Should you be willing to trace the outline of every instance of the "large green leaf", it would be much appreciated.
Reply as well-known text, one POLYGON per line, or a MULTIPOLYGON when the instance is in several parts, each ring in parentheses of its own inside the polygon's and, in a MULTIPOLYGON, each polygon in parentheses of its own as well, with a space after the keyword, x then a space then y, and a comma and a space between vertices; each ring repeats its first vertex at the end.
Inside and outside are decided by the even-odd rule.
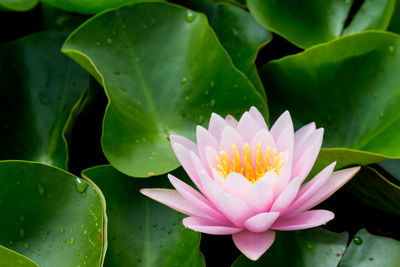
POLYGON ((0 246, 0 262, 2 267, 16 267, 14 266, 23 267, 38 267, 38 265, 29 259, 24 256, 6 248, 2 246, 0 246))
POLYGON ((194 10, 202 12, 206 14, 210 24, 216 33, 222 45, 228 52, 234 63, 252 82, 260 94, 265 97, 265 91, 263 87, 254 63, 259 49, 272 40, 272 35, 269 31, 262 27, 253 19, 249 13, 242 9, 225 3, 216 3, 200 0, 187 1, 186 5, 194 10))
MULTIPOLYGON (((204 266, 204 260, 199 250, 200 234, 183 227, 182 222, 183 215, 140 194, 139 190, 143 188, 162 187, 170 187, 168 179, 164 176, 155 177, 150 179, 133 179, 119 172, 111 166, 100 166, 84 170, 82 175, 91 179, 98 185, 104 194, 107 204, 107 214, 110 219, 108 227, 109 242, 105 262, 106 266, 187 266, 204 266)), ((176 175, 182 179, 185 175, 181 168, 176 175)))
POLYGON ((109 104, 104 118, 102 144, 105 155, 112 165, 122 172, 132 176, 144 177, 165 173, 179 166, 169 143, 169 134, 178 134, 194 139, 196 124, 205 124, 213 111, 222 115, 230 114, 238 116, 253 104, 266 114, 266 104, 248 80, 232 64, 231 60, 208 25, 205 15, 169 4, 154 3, 132 5, 109 11, 93 18, 72 34, 63 46, 63 52, 73 58, 90 72, 102 83, 109 97, 109 104))
POLYGON ((102 264, 106 241, 104 235, 106 228, 104 217, 105 212, 101 192, 93 185, 68 173, 57 168, 38 163, 18 161, 2 161, 0 165, 0 212, 2 216, 0 222, 0 244, 26 256, 41 266, 76 266, 81 265, 98 266, 102 264))
POLYGON ((331 147, 322 152, 322 161, 329 162, 337 160, 339 166, 371 163, 387 158, 400 158, 400 135, 396 134, 400 131, 400 114, 397 109, 400 103, 400 39, 398 35, 381 32, 366 32, 343 37, 332 42, 309 49, 302 53, 271 62, 263 66, 261 75, 268 94, 271 110, 271 116, 276 117, 286 109, 290 111, 297 126, 313 121, 320 127, 325 127, 324 147, 331 147))
POLYGON ((394 184, 389 181, 374 169, 369 167, 364 167, 348 184, 345 188, 347 192, 355 196, 365 203, 382 210, 399 215, 400 215, 400 187, 394 184))
POLYGON ((60 52, 60 48, 66 37, 64 33, 50 32, 43 32, 18 40, 0 45, 0 93, 1 97, 0 114, 0 123, 1 127, 0 136, 1 149, 0 154, 0 159, 17 159, 38 161, 48 163, 62 168, 66 167, 67 156, 66 145, 62 135, 64 127, 69 117, 71 109, 79 97, 88 80, 88 74, 74 62, 60 52))
POLYGON ((300 231, 277 232, 276 239, 274 243, 268 251, 256 262, 251 261, 242 255, 237 259, 233 265, 233 267, 261 266, 278 267, 284 266, 299 267, 306 267, 310 266, 317 267, 336 267, 338 264, 346 248, 346 244, 348 239, 348 233, 342 233, 338 234, 319 228, 312 229, 300 231))
POLYGON ((38 2, 38 0, 0 0, 0 12, 1 10, 18 11, 27 11, 35 7, 38 2))
POLYGON ((62 0, 64 1, 56 0, 40 0, 41 2, 46 3, 57 8, 68 11, 73 12, 85 14, 94 14, 107 9, 119 6, 130 3, 145 2, 162 2, 166 0, 62 0))
POLYGON ((248 0, 248 5, 250 12, 259 23, 274 32, 282 36, 298 46, 304 48, 332 40, 344 34, 374 29, 385 29, 389 24, 394 7, 395 0, 366 0, 355 15, 348 28, 344 29, 346 19, 347 19, 353 0, 327 0, 323 1, 317 0, 290 0, 286 1, 274 0, 270 1, 256 0, 248 0))
POLYGON ((364 229, 363 229, 356 234, 346 251, 339 265, 341 267, 352 267, 356 266, 371 267, 381 266, 390 267, 398 267, 400 260, 400 242, 390 238, 377 236, 370 234, 364 229))

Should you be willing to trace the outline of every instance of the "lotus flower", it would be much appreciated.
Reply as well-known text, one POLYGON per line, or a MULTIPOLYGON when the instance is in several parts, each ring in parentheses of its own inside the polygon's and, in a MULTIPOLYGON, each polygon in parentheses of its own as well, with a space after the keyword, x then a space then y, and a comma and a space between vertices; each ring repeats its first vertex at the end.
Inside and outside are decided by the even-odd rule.
POLYGON ((174 152, 185 170, 199 191, 171 175, 167 176, 175 189, 142 189, 141 193, 174 209, 189 216, 183 219, 183 226, 199 232, 217 235, 225 235, 232 234, 233 240, 238 249, 251 260, 257 260, 272 244, 275 238, 275 230, 286 231, 310 228, 325 224, 334 218, 334 214, 327 210, 309 210, 331 195, 351 178, 360 168, 356 167, 333 172, 335 162, 329 165, 308 182, 302 185, 305 179, 312 168, 321 147, 323 134, 323 128, 316 129, 315 123, 311 123, 294 132, 292 121, 289 112, 284 112, 269 130, 266 123, 258 110, 254 107, 244 113, 239 121, 228 115, 226 119, 212 113, 208 130, 200 126, 197 127, 197 144, 181 136, 172 135, 170 139, 174 152))

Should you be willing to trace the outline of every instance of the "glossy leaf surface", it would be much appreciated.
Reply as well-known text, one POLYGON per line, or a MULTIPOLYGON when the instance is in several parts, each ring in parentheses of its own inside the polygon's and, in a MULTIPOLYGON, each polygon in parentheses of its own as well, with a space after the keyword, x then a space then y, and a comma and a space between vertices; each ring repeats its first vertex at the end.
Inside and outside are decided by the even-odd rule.
POLYGON ((400 242, 396 240, 390 238, 377 236, 370 234, 364 229, 360 230, 353 239, 346 251, 340 264, 339 267, 351 267, 355 266, 372 267, 378 266, 393 267, 398 266, 400 259, 400 242))
POLYGON ((250 12, 259 23, 274 32, 282 36, 299 47, 306 48, 314 45, 332 40, 344 34, 352 33, 372 29, 386 29, 390 21, 394 7, 395 0, 386 0, 382 1, 372 0, 366 0, 355 15, 348 28, 344 29, 345 23, 348 17, 353 0, 331 0, 321 1, 317 0, 285 1, 275 0, 271 1, 255 0, 249 0, 248 5, 250 12))
MULTIPOLYGON (((139 190, 143 188, 161 187, 159 188, 171 187, 166 176, 160 176, 145 180, 132 178, 119 172, 111 166, 99 166, 83 171, 83 176, 88 177, 98 185, 104 194, 107 204, 107 214, 110 219, 108 227, 109 242, 105 262, 105 266, 205 266, 203 257, 199 250, 200 234, 183 227, 182 220, 185 216, 176 212, 165 206, 142 195, 139 190)), ((187 175, 180 169, 175 175, 182 177, 187 175)))
POLYGON ((346 248, 346 244, 348 239, 348 233, 343 233, 339 234, 327 231, 321 228, 315 228, 301 231, 276 232, 276 239, 274 243, 271 247, 258 261, 254 262, 248 259, 243 254, 238 258, 233 265, 233 267, 258 266, 269 266, 274 267, 287 266, 306 267, 310 266, 321 267, 336 267, 338 264, 346 248))
POLYGON ((272 116, 275 117, 286 109, 290 111, 296 124, 301 125, 315 120, 317 126, 325 129, 323 146, 336 149, 326 149, 322 154, 326 162, 338 161, 338 166, 372 163, 387 158, 395 158, 400 157, 400 138, 397 134, 400 130, 400 114, 397 109, 400 104, 400 77, 398 73, 400 66, 400 39, 398 35, 380 32, 368 32, 344 37, 333 42, 316 47, 299 54, 268 63, 262 69, 262 76, 269 98, 272 116))
POLYGON ((248 80, 237 70, 211 30, 204 15, 180 7, 167 4, 154 3, 152 4, 137 4, 110 11, 97 16, 86 23, 70 36, 63 47, 63 52, 73 58, 96 77, 104 86, 109 98, 109 104, 104 118, 102 144, 105 155, 112 165, 122 172, 135 177, 145 177, 165 173, 179 166, 171 147, 169 140, 169 134, 178 134, 194 139, 196 124, 205 124, 213 111, 223 116, 230 114, 237 116, 253 104, 266 114, 266 104, 248 80))
POLYGON ((14 266, 23 267, 38 267, 38 265, 29 259, 24 256, 6 248, 2 246, 0 246, 0 260, 1 266, 6 267, 16 267, 14 266))
POLYGON ((16 159, 38 161, 48 163, 62 168, 66 168, 67 158, 66 144, 63 135, 63 129, 69 117, 72 108, 88 81, 88 74, 75 63, 60 52, 61 46, 66 37, 64 33, 50 32, 42 32, 16 41, 0 44, 0 126, 0 141, 2 148, 0 152, 0 159, 16 159))
POLYGON ((67 266, 76 265, 101 266, 106 242, 104 238, 105 227, 102 197, 97 189, 89 185, 85 181, 59 169, 38 163, 18 161, 2 161, 0 165, 0 214, 7 215, 1 217, 0 224, 1 229, 8 229, 0 232, 0 244, 17 252, 31 259, 41 266, 67 266))

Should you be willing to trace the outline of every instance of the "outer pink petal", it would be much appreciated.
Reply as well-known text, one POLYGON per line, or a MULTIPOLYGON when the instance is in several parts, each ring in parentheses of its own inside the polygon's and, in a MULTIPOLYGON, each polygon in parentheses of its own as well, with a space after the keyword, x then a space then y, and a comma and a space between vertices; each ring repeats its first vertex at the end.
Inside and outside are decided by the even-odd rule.
POLYGON ((194 206, 205 212, 212 217, 216 219, 225 222, 229 220, 215 208, 213 204, 198 192, 188 185, 170 174, 167 175, 171 183, 178 192, 187 200, 194 206))
POLYGON ((305 229, 315 227, 326 223, 334 218, 334 214, 330 211, 324 210, 311 210, 303 212, 294 214, 283 217, 281 217, 272 225, 271 229, 278 230, 286 231, 295 230, 305 229))
POLYGON ((294 150, 296 151, 299 146, 308 138, 308 136, 316 130, 316 127, 314 122, 312 122, 302 127, 295 132, 294 137, 295 141, 295 145, 294 150))
POLYGON ((233 234, 233 240, 238 249, 242 252, 245 256, 254 261, 258 260, 260 256, 265 253, 275 240, 275 232, 270 230, 271 231, 267 231, 260 233, 256 233, 245 231, 239 233, 233 234))
MULTIPOLYGON (((271 185, 269 184, 261 178, 252 185, 251 186, 247 192, 246 196, 245 197, 246 202, 255 210, 258 212, 264 212, 268 210, 269 210, 271 204, 273 199, 273 194, 271 185)), ((271 175, 267 175, 268 177, 271 175)))
POLYGON ((243 139, 240 135, 233 127, 229 126, 228 126, 226 127, 225 127, 221 135, 220 145, 219 149, 224 151, 228 154, 230 158, 233 158, 233 154, 232 145, 234 144, 238 147, 239 153, 243 151, 242 150, 244 143, 243 139))
POLYGON ((245 222, 245 226, 249 231, 258 233, 263 232, 264 232, 270 228, 270 227, 275 221, 279 216, 279 212, 267 212, 269 213, 264 212, 266 213, 261 213, 254 216, 250 218, 245 222))
POLYGON ((232 172, 225 179, 224 184, 224 188, 226 192, 236 196, 242 199, 244 199, 245 196, 247 192, 252 185, 242 174, 232 172))
POLYGON ((209 124, 208 131, 219 141, 221 137, 222 132, 225 127, 229 125, 228 124, 223 118, 218 115, 214 113, 212 113, 211 118, 209 124))
POLYGON ((192 151, 197 154, 198 154, 198 151, 196 143, 182 136, 176 135, 170 135, 170 140, 171 144, 177 143, 182 145, 183 146, 188 150, 192 151))
POLYGON ((199 177, 196 171, 196 167, 198 168, 204 166, 195 166, 193 163, 192 157, 189 155, 194 154, 196 158, 198 156, 192 151, 190 151, 182 145, 178 143, 174 143, 173 142, 172 147, 177 157, 181 164, 184 169, 196 186, 197 187, 201 190, 202 190, 199 177))
POLYGON ((321 187, 325 184, 328 179, 332 174, 333 171, 336 164, 336 162, 333 162, 333 163, 326 167, 320 172, 311 180, 303 186, 302 187, 290 207, 286 212, 290 212, 296 209, 315 194, 318 192, 321 187))
POLYGON ((210 220, 204 218, 198 217, 188 217, 183 219, 183 225, 186 227, 198 232, 217 235, 223 235, 234 234, 239 232, 243 230, 242 228, 238 228, 234 226, 230 225, 220 225, 210 220))
POLYGON ((258 110, 258 109, 253 106, 253 107, 250 108, 249 112, 256 121, 261 129, 262 128, 269 130, 268 129, 268 127, 265 121, 265 120, 262 115, 258 110))
POLYGON ((307 210, 317 205, 326 199, 334 193, 357 173, 360 167, 354 167, 334 172, 325 184, 310 198, 298 207, 295 211, 296 212, 307 210))
POLYGON ((196 132, 197 142, 197 147, 199 152, 200 158, 202 162, 207 162, 206 151, 206 147, 211 147, 217 150, 219 149, 219 145, 216 140, 207 130, 200 126, 197 126, 196 132))
POLYGON ((294 141, 294 135, 293 124, 290 115, 288 111, 285 111, 278 119, 271 128, 270 132, 274 139, 277 146, 278 151, 280 152, 287 151, 289 152, 289 156, 292 157, 294 141))
POLYGON ((300 177, 297 177, 292 180, 277 198, 273 204, 270 211, 273 212, 281 212, 285 210, 292 202, 295 198, 299 190, 302 180, 300 177))
POLYGON ((249 112, 245 112, 242 116, 239 121, 236 129, 245 141, 246 142, 250 144, 255 135, 260 129, 259 125, 257 123, 250 114, 249 112))
POLYGON ((225 118, 225 120, 228 124, 229 125, 233 127, 234 128, 236 128, 238 124, 238 122, 232 115, 228 114, 225 118))
POLYGON ((152 189, 141 189, 140 192, 144 195, 165 205, 179 212, 189 215, 193 215, 203 217, 209 218, 213 219, 209 215, 197 207, 192 204, 180 195, 176 190, 168 189, 161 189, 156 188, 152 189))

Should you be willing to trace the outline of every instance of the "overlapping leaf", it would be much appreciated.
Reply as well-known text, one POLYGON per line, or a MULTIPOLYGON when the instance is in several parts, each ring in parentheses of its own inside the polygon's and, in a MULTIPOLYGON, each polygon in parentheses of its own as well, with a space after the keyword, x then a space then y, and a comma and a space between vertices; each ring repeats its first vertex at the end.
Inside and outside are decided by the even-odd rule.
MULTIPOLYGON (((200 234, 184 228, 181 221, 184 216, 140 194, 139 190, 143 188, 156 187, 170 187, 168 180, 165 175, 144 180, 131 178, 119 172, 110 166, 98 166, 84 171, 83 176, 88 177, 96 183, 103 192, 107 202, 107 212, 109 219, 108 231, 109 238, 108 249, 105 260, 105 266, 112 266, 204 266, 204 260, 199 250, 200 234)), ((186 176, 181 169, 176 175, 180 177, 186 176)))
POLYGON ((72 34, 63 46, 63 52, 77 61, 101 82, 109 96, 109 104, 104 118, 102 144, 105 155, 112 165, 122 172, 132 176, 144 177, 165 173, 179 166, 170 146, 169 134, 178 134, 194 139, 196 124, 205 124, 212 112, 237 116, 253 104, 266 114, 266 104, 248 80, 237 70, 211 30, 204 15, 170 4, 153 3, 132 5, 106 12, 90 20, 72 34))
POLYGON ((6 248, 2 246, 0 246, 0 263, 1 263, 3 267, 14 267, 16 266, 21 267, 38 267, 38 265, 29 259, 24 256, 6 248))
POLYGON ((299 54, 268 63, 262 69, 262 78, 268 91, 271 113, 275 117, 286 109, 290 110, 296 124, 301 125, 314 120, 318 127, 325 127, 324 147, 330 147, 320 152, 318 168, 336 160, 338 161, 337 167, 353 164, 365 164, 375 162, 387 158, 400 158, 400 136, 396 133, 400 132, 400 114, 397 109, 400 104, 400 77, 399 73, 400 65, 400 37, 394 34, 379 32, 367 32, 344 37, 330 43, 313 48, 299 54))
POLYGON ((88 81, 88 74, 75 63, 60 52, 60 48, 66 37, 64 33, 50 32, 43 32, 18 40, 0 45, 0 93, 1 97, 0 114, 0 140, 1 146, 0 159, 17 159, 38 161, 48 163, 62 168, 66 168, 67 156, 66 146, 63 136, 63 129, 69 117, 72 108, 88 81))
POLYGON ((106 240, 105 235, 106 231, 102 195, 96 188, 85 181, 59 169, 38 163, 15 161, 2 161, 0 165, 0 212, 1 216, 0 225, 1 229, 8 229, 0 232, 0 244, 26 256, 41 266, 85 266, 101 266, 105 249, 106 240))
POLYGON ((38 2, 38 0, 0 0, 0 10, 18 11, 22 12, 23 11, 27 11, 35 7, 38 2))

